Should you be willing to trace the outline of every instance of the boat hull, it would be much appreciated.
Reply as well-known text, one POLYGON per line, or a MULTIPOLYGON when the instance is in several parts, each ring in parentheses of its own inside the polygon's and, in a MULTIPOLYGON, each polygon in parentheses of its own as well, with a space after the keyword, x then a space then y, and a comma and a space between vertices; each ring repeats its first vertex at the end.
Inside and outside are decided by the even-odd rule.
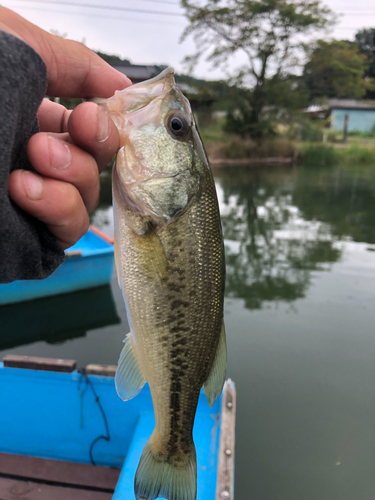
MULTIPOLYGON (((148 385, 131 401, 123 402, 116 393, 113 376, 97 375, 82 375, 75 369, 70 373, 60 373, 45 371, 52 360, 46 360, 43 371, 22 368, 6 367, 0 362, 0 398, 6 411, 0 412, 0 453, 4 453, 90 464, 90 454, 97 465, 122 469, 113 497, 114 500, 134 497, 134 477, 142 451, 154 428, 154 419, 151 396, 148 385), (106 436, 106 424, 109 431, 109 440, 96 438, 106 436)), ((198 500, 215 500, 218 473, 222 403, 222 396, 210 410, 202 390, 199 398, 194 433, 197 454, 198 476, 198 500)), ((60 363, 61 369, 69 366, 69 362, 60 363)))
POLYGON ((97 230, 91 229, 72 247, 66 251, 66 260, 52 275, 43 280, 22 280, 7 284, 0 285, 0 305, 26 301, 49 296, 68 293, 79 290, 102 286, 109 283, 111 278, 114 262, 114 246, 97 234, 97 230))

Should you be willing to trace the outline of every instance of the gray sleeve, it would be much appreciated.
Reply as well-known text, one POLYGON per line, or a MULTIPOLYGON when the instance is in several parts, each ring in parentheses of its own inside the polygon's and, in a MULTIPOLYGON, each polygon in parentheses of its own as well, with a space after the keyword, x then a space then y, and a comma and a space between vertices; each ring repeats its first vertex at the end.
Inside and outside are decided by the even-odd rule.
POLYGON ((47 69, 41 57, 29 46, 19 39, 0 30, 0 283, 7 283, 16 280, 47 278, 64 260, 64 253, 54 237, 41 222, 24 212, 8 198, 8 181, 10 172, 16 169, 33 170, 26 153, 27 144, 30 137, 39 130, 36 113, 47 89, 47 69))

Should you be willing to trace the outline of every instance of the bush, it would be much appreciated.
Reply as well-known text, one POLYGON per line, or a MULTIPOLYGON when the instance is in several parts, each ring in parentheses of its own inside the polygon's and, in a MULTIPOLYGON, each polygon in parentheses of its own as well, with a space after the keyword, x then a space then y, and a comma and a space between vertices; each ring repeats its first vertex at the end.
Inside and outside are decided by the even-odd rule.
POLYGON ((323 138, 324 128, 324 124, 322 120, 311 120, 310 117, 303 116, 299 116, 298 120, 290 122, 289 129, 287 135, 290 139, 299 141, 314 142, 321 142, 323 138))
POLYGON ((355 130, 348 132, 348 136, 352 137, 367 138, 371 138, 375 137, 375 126, 369 131, 361 131, 355 130))
POLYGON ((302 124, 301 137, 302 141, 311 142, 321 142, 323 138, 323 124, 321 120, 313 121, 309 120, 309 121, 302 124))
POLYGON ((333 165, 337 164, 340 160, 340 155, 334 147, 323 144, 316 144, 312 145, 309 145, 302 150, 300 155, 302 164, 309 165, 333 165))
POLYGON ((355 163, 375 163, 375 150, 362 147, 356 145, 352 146, 341 151, 343 152, 345 161, 349 161, 355 163))
POLYGON ((215 151, 217 155, 220 154, 222 158, 234 159, 241 158, 284 158, 293 157, 295 153, 295 146, 291 141, 283 139, 268 140, 258 143, 249 139, 243 139, 239 137, 233 137, 224 144, 223 144, 219 151, 215 151))
POLYGON ((327 136, 327 138, 328 142, 333 143, 342 143, 343 141, 343 132, 341 131, 333 130, 329 130, 327 136))
POLYGON ((323 144, 311 145, 306 146, 303 148, 300 156, 302 164, 309 165, 331 165, 355 163, 356 164, 360 163, 375 164, 375 149, 371 149, 354 145, 349 147, 337 148, 323 144))

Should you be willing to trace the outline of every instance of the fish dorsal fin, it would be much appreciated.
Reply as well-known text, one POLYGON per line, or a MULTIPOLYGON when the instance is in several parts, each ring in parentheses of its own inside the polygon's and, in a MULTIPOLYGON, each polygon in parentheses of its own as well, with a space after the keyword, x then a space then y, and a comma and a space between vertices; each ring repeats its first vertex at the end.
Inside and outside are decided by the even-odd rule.
POLYGON ((121 288, 120 277, 119 258, 119 253, 117 237, 115 231, 114 238, 114 253, 115 263, 117 274, 118 283, 120 288, 121 288))
POLYGON ((146 381, 141 371, 134 349, 131 333, 129 333, 126 337, 124 341, 125 344, 121 352, 116 373, 115 380, 116 390, 119 396, 125 401, 133 398, 141 391, 146 381))
POLYGON ((207 399, 209 406, 212 407, 215 402, 220 395, 221 394, 225 379, 226 363, 227 354, 226 345, 226 340, 224 323, 223 321, 222 325, 219 342, 216 353, 213 365, 210 373, 204 385, 204 389, 207 399))

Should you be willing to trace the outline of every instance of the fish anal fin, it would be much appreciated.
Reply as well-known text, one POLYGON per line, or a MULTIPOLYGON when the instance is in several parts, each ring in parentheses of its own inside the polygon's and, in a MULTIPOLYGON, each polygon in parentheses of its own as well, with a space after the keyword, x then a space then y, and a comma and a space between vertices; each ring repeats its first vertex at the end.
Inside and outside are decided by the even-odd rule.
POLYGON ((140 392, 146 381, 141 370, 135 353, 130 332, 126 337, 124 341, 125 344, 121 352, 116 372, 115 381, 116 390, 119 396, 125 401, 133 398, 140 392))
POLYGON ((219 341, 213 365, 210 373, 204 385, 204 389, 207 400, 210 407, 212 407, 215 402, 221 394, 225 379, 226 363, 227 356, 225 331, 224 322, 223 322, 219 341))

